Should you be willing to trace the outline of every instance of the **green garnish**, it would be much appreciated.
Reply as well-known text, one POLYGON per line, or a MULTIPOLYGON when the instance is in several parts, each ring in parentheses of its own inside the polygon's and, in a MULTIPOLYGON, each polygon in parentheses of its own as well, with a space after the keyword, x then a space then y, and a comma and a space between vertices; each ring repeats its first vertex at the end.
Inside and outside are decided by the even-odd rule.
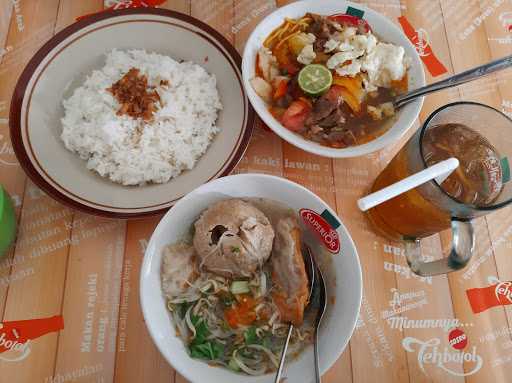
POLYGON ((192 343, 199 344, 203 343, 207 340, 206 339, 210 334, 210 333, 206 324, 202 318, 198 316, 192 315, 191 317, 191 321, 196 331, 196 335, 192 343))
POLYGON ((189 345, 190 355, 194 358, 210 360, 217 360, 224 354, 224 345, 215 340, 207 340, 207 337, 211 334, 206 324, 202 318, 198 316, 192 315, 191 321, 196 331, 196 336, 189 345))
POLYGON ((242 294, 249 293, 250 291, 249 286, 249 282, 247 281, 233 281, 230 287, 230 290, 232 294, 242 294))
POLYGON ((221 358, 224 352, 224 346, 220 342, 214 341, 208 341, 201 344, 190 344, 190 353, 191 357, 200 359, 211 360, 217 360, 221 358))
POLYGON ((232 252, 235 253, 240 253, 240 248, 235 246, 232 246, 231 249, 232 252))
POLYGON ((244 335, 245 343, 247 345, 254 344, 258 344, 260 343, 260 339, 258 337, 256 333, 256 329, 253 325, 246 330, 245 331, 243 335, 244 335))

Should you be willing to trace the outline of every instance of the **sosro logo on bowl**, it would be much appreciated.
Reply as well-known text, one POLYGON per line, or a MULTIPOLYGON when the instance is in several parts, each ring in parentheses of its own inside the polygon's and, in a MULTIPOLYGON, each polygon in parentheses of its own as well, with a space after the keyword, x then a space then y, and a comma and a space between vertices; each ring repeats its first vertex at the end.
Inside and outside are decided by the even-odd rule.
POLYGON ((331 253, 336 254, 340 251, 340 240, 338 234, 335 229, 341 225, 336 218, 329 212, 326 209, 321 215, 314 211, 309 209, 301 209, 300 214, 303 220, 321 240, 322 242, 331 253))

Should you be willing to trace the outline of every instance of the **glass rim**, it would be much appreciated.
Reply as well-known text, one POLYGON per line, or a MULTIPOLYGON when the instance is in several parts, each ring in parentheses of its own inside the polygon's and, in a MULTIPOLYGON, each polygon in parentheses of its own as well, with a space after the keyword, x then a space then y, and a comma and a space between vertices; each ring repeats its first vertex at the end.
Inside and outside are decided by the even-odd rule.
MULTIPOLYGON (((431 113, 422 125, 419 140, 419 144, 420 154, 424 169, 428 167, 425 158, 423 150, 423 139, 427 129, 429 126, 432 119, 445 109, 458 105, 473 105, 483 107, 491 110, 499 114, 507 119, 512 125, 512 119, 499 110, 491 106, 482 103, 471 101, 458 101, 449 103, 438 108, 431 113)), ((481 206, 472 204, 468 204, 452 196, 445 191, 435 179, 428 182, 434 184, 441 192, 457 204, 479 211, 491 211, 499 209, 506 206, 512 202, 512 197, 503 202, 486 206, 481 206)))

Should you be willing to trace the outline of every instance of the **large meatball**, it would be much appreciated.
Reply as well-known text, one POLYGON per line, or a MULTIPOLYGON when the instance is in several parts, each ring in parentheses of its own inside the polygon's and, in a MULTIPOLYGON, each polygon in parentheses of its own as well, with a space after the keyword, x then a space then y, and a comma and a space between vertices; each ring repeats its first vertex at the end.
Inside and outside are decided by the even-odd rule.
POLYGON ((197 253, 200 267, 217 274, 228 277, 248 277, 270 257, 274 236, 274 231, 268 219, 259 209, 244 201, 237 199, 231 199, 218 202, 210 206, 195 223, 195 231, 193 243, 197 253))

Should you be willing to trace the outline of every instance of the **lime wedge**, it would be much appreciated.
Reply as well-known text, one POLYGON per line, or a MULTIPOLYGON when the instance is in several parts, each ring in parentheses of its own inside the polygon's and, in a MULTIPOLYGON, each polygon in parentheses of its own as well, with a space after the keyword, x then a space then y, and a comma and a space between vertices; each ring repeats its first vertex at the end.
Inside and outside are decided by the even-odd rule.
POLYGON ((319 64, 311 64, 304 67, 299 73, 298 79, 298 83, 301 89, 306 93, 310 95, 317 95, 322 93, 329 89, 332 84, 332 75, 330 70, 326 66, 319 64))

